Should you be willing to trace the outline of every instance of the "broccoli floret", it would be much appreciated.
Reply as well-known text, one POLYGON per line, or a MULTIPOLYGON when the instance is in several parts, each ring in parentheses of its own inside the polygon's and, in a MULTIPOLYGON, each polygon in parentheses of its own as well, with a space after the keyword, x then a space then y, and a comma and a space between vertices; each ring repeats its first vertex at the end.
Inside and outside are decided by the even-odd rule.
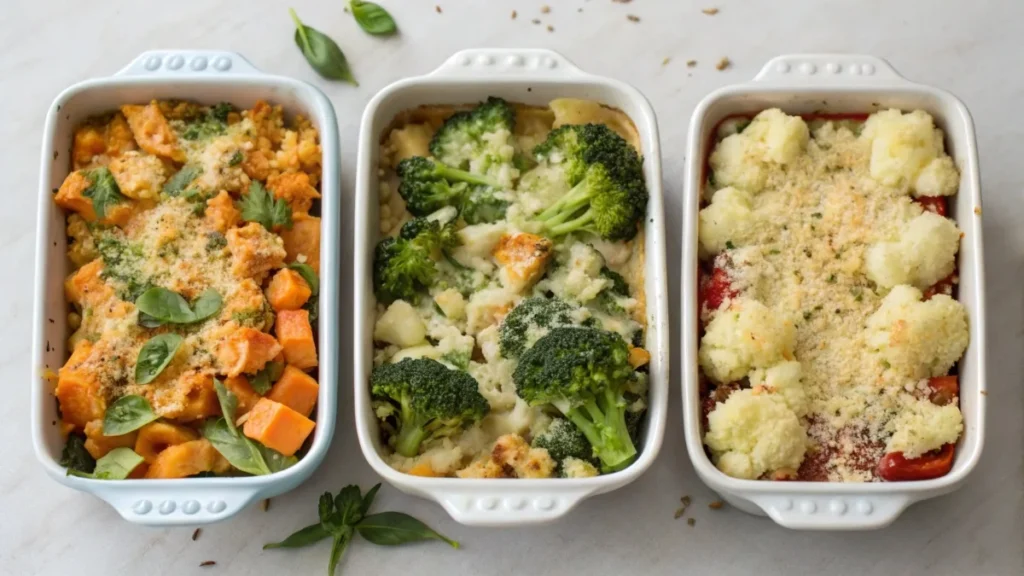
POLYGON ((462 170, 456 169, 423 157, 413 157, 400 161, 397 167, 397 174, 402 178, 398 191, 405 201, 409 212, 417 216, 426 216, 446 206, 460 207, 473 186, 497 187, 499 185, 485 178, 462 170))
POLYGON ((582 180, 553 204, 536 216, 535 220, 544 224, 548 233, 555 237, 578 231, 590 232, 609 240, 629 240, 636 234, 638 221, 644 216, 648 196, 641 173, 630 174, 612 165, 600 162, 589 165, 582 180))
POLYGON ((499 328, 499 342, 501 354, 506 358, 517 358, 549 329, 559 326, 569 326, 574 324, 571 314, 573 308, 568 304, 556 298, 530 297, 519 303, 503 320, 499 328))
POLYGON ((395 364, 384 364, 374 369, 370 376, 371 392, 378 402, 385 401, 394 407, 394 411, 378 410, 378 413, 397 419, 393 426, 395 431, 395 451, 402 456, 413 457, 418 455, 422 443, 449 436, 478 421, 489 412, 489 402, 479 393, 477 381, 467 373, 457 370, 450 370, 438 361, 424 358, 407 359, 395 364))
POLYGON ((432 285, 437 272, 429 251, 413 242, 402 238, 386 238, 378 244, 375 251, 373 275, 374 289, 378 300, 386 304, 399 299, 416 302, 420 293, 426 290, 432 285))
POLYGON ((580 430, 568 420, 561 418, 555 418, 545 432, 535 437, 532 443, 533 447, 546 449, 551 457, 557 464, 560 470, 564 459, 571 457, 593 463, 595 462, 593 447, 580 430))
POLYGON ((601 124, 585 124, 583 125, 565 125, 551 131, 545 141, 534 148, 533 153, 538 162, 545 162, 562 166, 565 171, 567 183, 571 186, 575 186, 583 179, 590 164, 603 163, 621 166, 623 173, 642 175, 642 163, 639 156, 628 142, 608 127, 601 124))
POLYGON ((434 219, 422 217, 412 219, 404 224, 399 233, 399 237, 427 250, 432 255, 443 254, 460 245, 461 241, 453 222, 443 223, 434 219))
POLYGON ((615 294, 620 296, 627 297, 629 296, 629 288, 628 284, 623 277, 606 266, 602 266, 600 273, 601 275, 612 282, 611 286, 606 289, 615 294))
POLYGON ((510 202, 498 196, 499 189, 488 186, 473 186, 465 196, 461 206, 461 215, 467 224, 493 223, 504 218, 510 202))
POLYGON ((468 111, 457 112, 447 119, 434 135, 429 146, 432 155, 445 164, 481 174, 491 174, 500 170, 505 166, 512 166, 512 150, 509 140, 515 127, 515 111, 507 102, 500 98, 490 97, 487 101, 468 111), (505 134, 506 138, 494 137, 500 134, 505 134))
POLYGON ((627 312, 620 303, 620 298, 629 298, 629 288, 627 283, 621 275, 604 266, 600 272, 601 276, 608 280, 612 283, 604 288, 592 302, 592 306, 611 315, 626 315, 627 312))
POLYGON ((627 382, 632 378, 633 370, 628 362, 628 350, 625 341, 616 334, 602 330, 578 327, 559 327, 553 329, 520 357, 518 365, 513 374, 517 394, 532 406, 550 405, 559 411, 579 429, 591 444, 604 472, 612 472, 623 469, 635 459, 636 451, 626 426, 625 413, 627 404, 624 395, 627 382))

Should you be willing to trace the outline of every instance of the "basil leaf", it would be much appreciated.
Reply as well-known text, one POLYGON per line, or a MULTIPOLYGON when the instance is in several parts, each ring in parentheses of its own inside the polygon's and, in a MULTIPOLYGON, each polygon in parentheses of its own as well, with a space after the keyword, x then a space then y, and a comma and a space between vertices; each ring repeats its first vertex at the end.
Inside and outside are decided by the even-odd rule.
POLYGON ((329 560, 328 576, 334 576, 336 568, 346 548, 352 537, 352 533, 350 528, 346 528, 342 533, 335 535, 329 560))
POLYGON ((235 421, 235 414, 237 410, 238 403, 238 399, 232 392, 228 390, 220 380, 215 378, 214 385, 223 416, 226 420, 226 425, 233 434, 238 435, 238 430, 235 421))
POLYGON ((204 320, 216 314, 220 311, 222 304, 222 299, 219 293, 214 288, 207 288, 192 305, 192 310, 194 314, 194 321, 199 321, 204 320))
POLYGON ((106 409, 103 422, 103 436, 119 436, 136 430, 160 418, 153 410, 150 404, 144 397, 137 395, 125 395, 118 399, 106 409))
POLYGON ((326 492, 320 496, 318 503, 318 514, 322 526, 327 530, 332 533, 337 530, 340 530, 343 526, 337 517, 335 512, 333 495, 329 492, 326 492))
POLYGON ((397 27, 395 22, 391 15, 382 7, 375 3, 358 0, 351 0, 350 7, 352 13, 360 27, 366 32, 372 35, 391 35, 397 31, 397 27))
POLYGON ((163 187, 162 192, 169 196, 179 196, 202 172, 202 168, 194 165, 185 165, 177 172, 169 178, 163 187))
POLYGON ((319 302, 317 296, 311 296, 310 298, 303 307, 309 314, 309 320, 312 325, 315 325, 318 320, 318 316, 319 302))
POLYGON ((265 544, 262 549, 285 548, 298 548, 310 545, 325 539, 331 535, 319 522, 301 529, 279 542, 265 544))
POLYGON ((455 548, 459 548, 459 543, 436 532, 420 521, 404 513, 390 511, 367 516, 354 527, 367 540, 375 544, 388 546, 433 539, 443 541, 455 548))
POLYGON ((298 463, 298 458, 294 456, 286 456, 260 443, 250 439, 249 441, 254 444, 259 451, 263 459, 271 473, 282 471, 298 463))
POLYGON ((106 218, 108 208, 124 201, 125 197, 121 194, 117 183, 113 175, 107 167, 100 167, 84 171, 83 175, 90 181, 90 185, 82 192, 83 196, 91 199, 92 206, 98 219, 102 220, 106 218))
POLYGON ((122 480, 128 477, 135 468, 144 461, 143 457, 126 447, 120 447, 112 450, 96 461, 96 465, 93 473, 85 473, 69 469, 68 474, 74 476, 103 480, 122 480))
POLYGON ((251 379, 250 386, 261 396, 266 394, 282 375, 284 368, 284 363, 280 362, 271 361, 251 379))
POLYGON ((226 460, 234 467, 241 471, 254 475, 265 475, 271 473, 257 445, 247 437, 232 431, 225 418, 218 418, 214 420, 208 420, 203 429, 203 435, 226 460))
POLYGON ((293 224, 290 207, 284 199, 280 198, 275 199, 259 181, 251 181, 249 192, 236 202, 236 206, 240 210, 242 219, 248 222, 258 222, 268 230, 272 232, 275 227, 282 227, 286 229, 291 229, 293 224))
POLYGON ((354 79, 345 57, 339 46, 328 36, 302 23, 293 9, 288 10, 296 26, 294 40, 309 64, 318 74, 327 79, 344 81, 358 87, 358 82, 354 79))
POLYGON ((356 485, 348 485, 342 489, 334 499, 334 506, 339 519, 346 526, 351 526, 356 524, 361 521, 363 516, 361 511, 363 500, 360 488, 356 485))
POLYGON ((153 380, 167 367, 174 357, 183 340, 180 335, 173 333, 164 333, 149 339, 140 350, 135 369, 135 381, 139 384, 147 384, 153 380))
POLYGON ((156 328, 164 325, 164 322, 149 315, 145 313, 140 311, 138 314, 137 324, 142 327, 149 328, 156 328))
POLYGON ((379 490, 382 484, 378 483, 369 490, 362 500, 360 511, 361 515, 365 517, 371 507, 376 494, 379 490))
POLYGON ((317 275, 313 268, 308 264, 297 262, 288 264, 288 268, 295 270, 303 279, 307 283, 311 290, 311 295, 314 296, 318 295, 319 287, 319 280, 317 275))
POLYGON ((135 302, 136 307, 142 312, 160 321, 178 324, 186 324, 195 321, 195 315, 184 298, 175 292, 161 287, 154 287, 143 292, 135 302))
POLYGON ((69 474, 73 471, 85 473, 91 473, 94 469, 96 465, 96 461, 85 448, 85 436, 79 433, 72 433, 68 437, 61 456, 60 465, 68 469, 69 474))

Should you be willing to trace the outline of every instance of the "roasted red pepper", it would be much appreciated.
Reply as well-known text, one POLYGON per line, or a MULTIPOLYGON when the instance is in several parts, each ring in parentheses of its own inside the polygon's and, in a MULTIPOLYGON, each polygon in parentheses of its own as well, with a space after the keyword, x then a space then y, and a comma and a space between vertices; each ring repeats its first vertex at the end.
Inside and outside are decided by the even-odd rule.
POLYGON ((947 216, 947 198, 944 196, 925 196, 923 197, 917 197, 916 200, 925 210, 933 212, 943 217, 947 216))
POLYGON ((957 275, 955 271, 953 273, 939 281, 924 292, 923 299, 927 300, 937 294, 952 295, 953 287, 956 283, 957 275))
POLYGON ((946 444, 941 448, 913 459, 906 459, 901 452, 889 453, 882 457, 877 466, 876 472, 879 477, 887 481, 911 481, 932 479, 946 475, 952 467, 955 449, 953 444, 946 444))
POLYGON ((738 293, 731 288, 731 284, 727 274, 722 268, 715 268, 710 275, 703 283, 701 287, 701 295, 700 299, 701 309, 716 310, 721 307, 723 303, 726 299, 735 297, 738 293))
POLYGON ((929 391, 929 398, 931 402, 940 406, 950 404, 958 395, 959 390, 958 385, 958 378, 955 374, 951 376, 943 376, 930 378, 928 383, 929 391))

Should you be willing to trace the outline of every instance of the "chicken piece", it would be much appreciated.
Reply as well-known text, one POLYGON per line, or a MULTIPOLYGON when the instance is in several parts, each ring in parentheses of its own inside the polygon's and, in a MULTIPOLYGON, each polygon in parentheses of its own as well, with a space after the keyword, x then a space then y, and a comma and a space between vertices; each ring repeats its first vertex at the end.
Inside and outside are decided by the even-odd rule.
POLYGON ((226 234, 229 249, 232 255, 232 275, 243 278, 252 278, 261 283, 267 274, 273 269, 282 267, 286 256, 283 239, 272 233, 258 223, 252 222, 243 227, 230 229, 226 234))

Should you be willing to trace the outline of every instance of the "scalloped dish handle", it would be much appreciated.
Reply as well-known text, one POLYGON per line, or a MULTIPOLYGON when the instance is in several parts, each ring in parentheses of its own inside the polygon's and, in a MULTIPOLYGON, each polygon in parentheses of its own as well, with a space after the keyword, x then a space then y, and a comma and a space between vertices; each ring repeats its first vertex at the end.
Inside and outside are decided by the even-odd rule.
POLYGON ((517 78, 530 77, 560 79, 587 75, 567 58, 558 52, 544 49, 510 49, 478 48, 464 50, 456 53, 427 76, 436 78, 440 77, 465 78, 469 77, 492 79, 498 77, 517 78))
POLYGON ((248 75, 261 74, 263 73, 237 52, 210 50, 154 50, 144 52, 138 56, 129 64, 114 75, 117 76, 151 76, 165 78, 186 76, 193 77, 197 76, 248 75))
POLYGON ((906 495, 890 495, 868 494, 854 495, 823 494, 814 496, 766 495, 750 496, 751 500, 779 525, 792 529, 827 530, 858 530, 877 529, 890 525, 914 500, 906 495))
POLYGON ((150 480, 139 480, 140 486, 129 488, 123 486, 122 480, 116 490, 96 490, 95 495, 109 503, 126 520, 133 523, 150 526, 202 525, 221 521, 232 516, 254 501, 260 493, 256 487, 246 490, 235 487, 221 489, 190 486, 186 490, 181 487, 146 487, 141 483, 154 483, 150 480))
MULTIPOLYGON (((496 527, 546 523, 551 522, 565 515, 581 501, 595 492, 596 488, 577 488, 557 490, 526 486, 522 488, 504 489, 478 489, 436 493, 430 494, 449 514, 454 520, 464 525, 496 527)), ((516 482, 531 482, 520 480, 516 482)))
POLYGON ((871 84, 888 84, 911 83, 902 76, 884 59, 868 55, 846 54, 795 54, 775 57, 764 65, 753 81, 767 83, 784 82, 790 85, 841 85, 845 86, 871 84))

